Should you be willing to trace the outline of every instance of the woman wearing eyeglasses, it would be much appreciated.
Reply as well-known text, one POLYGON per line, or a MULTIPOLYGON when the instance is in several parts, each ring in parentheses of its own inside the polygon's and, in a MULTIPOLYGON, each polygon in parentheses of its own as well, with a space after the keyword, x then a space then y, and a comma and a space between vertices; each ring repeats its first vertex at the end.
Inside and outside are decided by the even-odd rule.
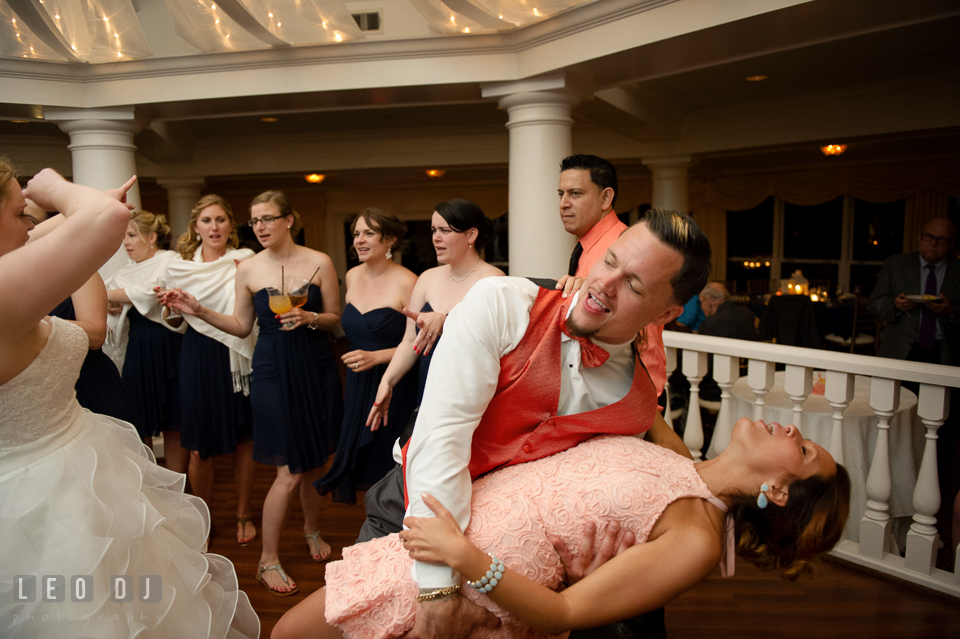
POLYGON ((304 535, 312 560, 319 562, 328 559, 332 550, 319 534, 321 498, 310 484, 319 477, 328 455, 335 449, 343 410, 340 378, 326 332, 334 329, 340 320, 339 287, 332 260, 325 254, 296 244, 293 238, 300 226, 299 217, 281 191, 267 191, 252 200, 250 224, 265 250, 237 266, 234 307, 228 311, 210 308, 179 288, 165 295, 165 303, 187 315, 188 321, 204 323, 240 339, 251 334, 256 319, 259 324, 259 336, 253 358, 251 389, 255 427, 254 460, 277 467, 277 476, 264 501, 262 529, 263 549, 256 578, 275 596, 289 596, 298 592, 298 585, 284 572, 279 559, 279 539, 291 497, 299 493, 305 517, 304 535), (298 308, 298 289, 307 280, 304 304, 298 308))

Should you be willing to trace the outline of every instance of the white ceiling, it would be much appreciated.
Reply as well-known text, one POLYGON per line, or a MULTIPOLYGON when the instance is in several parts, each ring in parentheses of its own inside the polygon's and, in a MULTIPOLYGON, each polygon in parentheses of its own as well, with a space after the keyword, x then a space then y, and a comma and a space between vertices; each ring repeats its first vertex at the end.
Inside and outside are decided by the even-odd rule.
MULTIPOLYGON (((448 134, 505 135, 506 113, 482 93, 485 85, 555 75, 584 98, 573 111, 575 150, 588 138, 597 153, 626 158, 687 154, 699 161, 744 169, 771 161, 798 162, 797 149, 815 149, 813 142, 839 136, 863 141, 861 161, 891 153, 956 155, 960 138, 960 4, 953 0, 737 0, 599 0, 595 2, 552 2, 556 15, 502 31, 487 28, 485 34, 443 34, 428 9, 452 12, 457 2, 390 0, 340 3, 318 2, 354 12, 383 7, 385 34, 338 44, 256 47, 246 51, 182 54, 182 43, 174 42, 169 10, 164 27, 160 18, 174 0, 139 0, 134 6, 154 57, 98 64, 0 59, 0 145, 28 136, 66 138, 55 125, 41 122, 44 106, 93 107, 132 105, 145 128, 135 139, 143 157, 159 166, 187 168, 204 174, 244 172, 233 166, 221 169, 214 160, 247 140, 291 146, 273 165, 278 173, 298 171, 297 157, 316 166, 318 159, 360 169, 373 160, 339 158, 335 141, 354 139, 415 139, 448 134), (769 78, 760 82, 745 81, 758 73, 769 78), (294 145, 315 141, 309 150, 294 145)), ((486 164, 504 149, 462 157, 461 165, 486 164)), ((495 0, 472 0, 470 6, 491 9, 495 0)), ((396 159, 397 165, 416 164, 420 159, 396 159)), ((512 4, 530 6, 530 1, 512 0, 512 4)))

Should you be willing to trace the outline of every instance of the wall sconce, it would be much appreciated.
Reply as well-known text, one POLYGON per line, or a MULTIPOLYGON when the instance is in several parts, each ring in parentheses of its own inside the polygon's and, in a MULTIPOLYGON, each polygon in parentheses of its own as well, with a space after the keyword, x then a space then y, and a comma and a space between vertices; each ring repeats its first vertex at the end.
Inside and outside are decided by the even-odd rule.
POLYGON ((325 178, 325 174, 310 174, 305 176, 305 180, 313 184, 318 184, 322 182, 325 178))
POLYGON ((831 144, 820 147, 820 149, 824 155, 829 156, 837 156, 842 154, 847 150, 847 145, 843 144, 831 144))

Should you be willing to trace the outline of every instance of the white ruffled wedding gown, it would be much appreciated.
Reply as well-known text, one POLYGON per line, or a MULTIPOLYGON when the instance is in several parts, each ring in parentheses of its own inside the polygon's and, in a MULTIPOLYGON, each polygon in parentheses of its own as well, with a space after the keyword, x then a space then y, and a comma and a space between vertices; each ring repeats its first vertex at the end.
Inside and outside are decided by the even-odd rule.
POLYGON ((0 638, 91 637, 102 638, 259 637, 260 623, 245 593, 240 590, 232 563, 222 556, 204 553, 210 522, 208 507, 198 498, 184 494, 185 476, 157 466, 132 425, 82 409, 75 399, 74 384, 89 344, 84 331, 68 322, 55 318, 46 346, 26 369, 0 388, 0 638), (140 575, 159 575, 162 581, 160 602, 140 602, 140 575), (114 576, 132 575, 132 602, 113 602, 109 588, 114 576), (93 601, 74 601, 73 576, 92 576, 93 601), (62 602, 44 601, 44 576, 63 576, 62 602), (23 600, 30 595, 30 577, 35 577, 32 601, 23 600))

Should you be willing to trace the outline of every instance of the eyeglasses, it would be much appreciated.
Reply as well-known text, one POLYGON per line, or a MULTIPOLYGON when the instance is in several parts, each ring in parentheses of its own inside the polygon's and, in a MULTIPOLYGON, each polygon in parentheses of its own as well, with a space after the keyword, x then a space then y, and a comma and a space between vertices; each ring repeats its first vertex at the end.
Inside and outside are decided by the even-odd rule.
POLYGON ((258 223, 262 223, 266 225, 270 224, 276 220, 280 219, 283 216, 274 216, 266 215, 259 218, 251 218, 247 224, 251 227, 255 227, 258 223))
POLYGON ((924 233, 920 235, 920 239, 925 242, 931 244, 947 245, 952 242, 952 238, 947 236, 936 236, 928 233, 924 233))

